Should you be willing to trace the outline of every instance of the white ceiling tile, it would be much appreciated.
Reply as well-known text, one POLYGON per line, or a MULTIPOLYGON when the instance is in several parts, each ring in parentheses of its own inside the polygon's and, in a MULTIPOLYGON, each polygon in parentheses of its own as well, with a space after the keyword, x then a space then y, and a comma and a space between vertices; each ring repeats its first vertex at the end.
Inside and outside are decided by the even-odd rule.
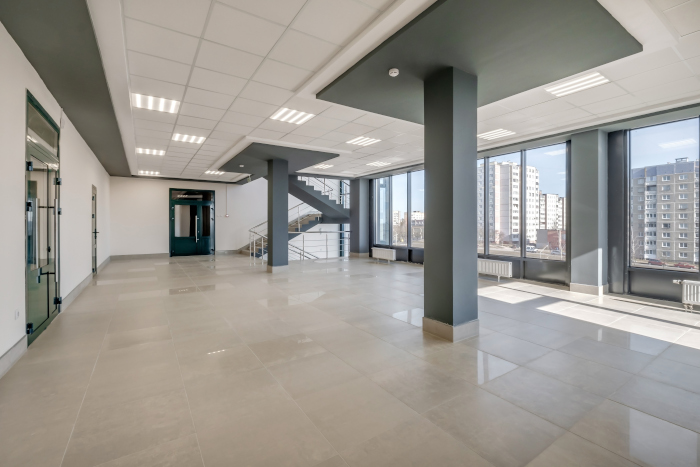
POLYGON ((355 123, 348 123, 338 128, 337 131, 343 133, 352 134, 356 136, 363 136, 367 133, 372 131, 376 128, 370 126, 362 125, 355 123))
POLYGON ((382 11, 389 7, 394 1, 395 0, 358 0, 366 4, 371 7, 382 11))
POLYGON ((279 106, 285 103, 293 94, 291 91, 284 89, 260 83, 253 81, 249 81, 244 90, 240 93, 240 97, 248 99, 262 102, 279 106))
POLYGON ((664 12, 665 14, 682 37, 695 32, 700 31, 700 0, 692 0, 675 7, 664 12))
MULTIPOLYGON (((171 155, 174 157, 183 157, 187 155, 190 156, 197 152, 198 148, 192 147, 170 147, 165 155, 171 155)), ((189 156, 188 159, 189 161, 189 156)))
POLYGON ((364 115, 367 112, 353 108, 343 106, 339 105, 334 105, 329 108, 320 114, 320 116, 339 120, 343 120, 349 122, 357 119, 364 115))
POLYGON ((216 130, 240 135, 247 135, 256 128, 250 127, 242 125, 235 124, 233 123, 219 122, 216 127, 216 130))
POLYGON ((621 87, 630 92, 634 93, 641 90, 652 87, 673 82, 691 76, 692 72, 684 62, 677 62, 677 63, 645 72, 637 75, 626 78, 617 82, 621 87))
POLYGON ((657 51, 646 53, 640 53, 627 58, 610 63, 601 67, 599 71, 607 78, 613 81, 618 81, 625 78, 669 65, 680 61, 678 54, 671 48, 666 48, 657 51))
POLYGON ((659 9, 663 11, 676 6, 683 3, 687 2, 689 0, 652 0, 652 1, 659 9))
POLYGON ((323 147, 326 148, 330 148, 338 144, 338 142, 336 141, 321 139, 313 139, 309 144, 313 146, 323 147))
POLYGON ((200 149, 197 154, 200 155, 205 155, 203 156, 209 155, 215 158, 219 157, 221 155, 222 151, 214 151, 204 150, 200 149))
POLYGON ((130 88, 131 92, 144 95, 164 98, 178 101, 182 101, 182 97, 184 93, 185 87, 181 85, 133 75, 130 78, 130 88))
POLYGON ((384 128, 380 128, 367 133, 367 134, 363 136, 383 140, 388 140, 393 138, 401 134, 401 133, 394 131, 388 130, 384 128))
POLYGON ((124 16, 160 26, 194 36, 201 35, 212 0, 123 0, 124 16))
POLYGON ((252 127, 256 127, 263 122, 265 118, 242 113, 228 111, 222 119, 223 122, 232 123, 239 125, 247 126, 252 127))
POLYGON ((175 126, 173 133, 192 136, 199 136, 208 137, 212 130, 200 128, 187 126, 179 124, 175 126))
POLYGON ((299 127, 299 126, 293 123, 282 122, 270 119, 265 120, 258 128, 265 129, 285 133, 289 133, 299 127))
POLYGON ((608 100, 597 102, 593 104, 582 106, 583 109, 594 114, 602 114, 617 110, 618 109, 622 109, 642 104, 642 101, 638 97, 627 94, 622 96, 608 100))
POLYGON ((395 121, 393 118, 371 113, 368 113, 352 121, 354 123, 368 126, 377 128, 386 125, 395 121))
POLYGON ((189 86, 210 91, 226 94, 234 96, 238 95, 245 85, 247 80, 238 77, 201 68, 195 67, 192 71, 192 75, 189 82, 189 86))
POLYGON ((687 65, 691 67, 695 74, 700 74, 700 56, 696 57, 688 60, 686 60, 687 65))
POLYGON ((567 101, 560 99, 553 100, 525 108, 520 110, 520 113, 528 117, 537 117, 551 114, 569 109, 574 106, 567 101))
MULTIPOLYGON (((387 141, 383 140, 377 143, 373 143, 371 146, 377 149, 392 149, 398 146, 397 144, 387 141)), ((326 137, 325 135, 324 138, 326 137)))
POLYGON ((533 89, 501 100, 496 103, 501 106, 511 110, 515 111, 534 106, 554 99, 556 97, 542 89, 533 89))
POLYGON ((292 109, 317 115, 332 106, 332 104, 328 102, 319 100, 318 99, 296 96, 286 102, 285 107, 292 109))
POLYGON ((134 128, 142 128, 155 130, 168 132, 172 132, 174 126, 172 123, 168 123, 152 121, 148 120, 134 119, 134 128))
POLYGON ((692 34, 681 37, 679 42, 676 47, 679 53, 686 59, 698 56, 700 56, 700 31, 692 34))
POLYGON ((337 143, 344 143, 357 137, 356 135, 334 131, 330 132, 323 136, 323 139, 334 141, 337 143))
POLYGON ((563 111, 554 113, 531 119, 531 122, 536 123, 549 123, 558 125, 571 122, 572 121, 586 118, 592 116, 590 113, 580 108, 572 108, 563 111))
POLYGON ((156 148, 154 149, 162 148, 163 145, 169 144, 170 139, 156 138, 141 136, 135 136, 136 146, 144 148, 156 148))
POLYGON ((266 118, 272 115, 278 108, 278 106, 245 99, 239 97, 234 102, 230 110, 241 113, 253 115, 266 118))
POLYGON ((253 1, 249 0, 218 0, 224 3, 234 7, 238 9, 283 25, 288 25, 306 2, 306 0, 257 0, 253 1))
POLYGON ((400 120, 396 120, 389 124, 382 127, 382 129, 394 131, 401 133, 407 133, 413 131, 422 131, 424 126, 416 123, 414 123, 400 120))
POLYGON ((563 97, 561 98, 577 106, 581 106, 600 101, 620 96, 627 93, 615 83, 609 83, 604 85, 599 86, 578 92, 563 97))
POLYGON ((288 29, 274 47, 268 56, 270 58, 300 68, 313 71, 317 71, 335 55, 341 49, 336 45, 294 30, 288 29))
POLYGON ((209 23, 203 37, 211 41, 261 56, 267 55, 284 31, 285 27, 218 3, 214 7, 209 23))
POLYGON ((201 144, 190 143, 180 142, 171 140, 170 144, 170 148, 180 148, 194 150, 194 152, 199 149, 200 145, 201 144))
POLYGON ((328 133, 328 130, 312 127, 305 125, 301 125, 291 133, 299 136, 303 136, 307 137, 318 138, 322 137, 324 134, 328 133))
POLYGON ((205 119, 183 115, 179 115, 177 122, 179 125, 183 125, 211 130, 216 126, 217 122, 214 120, 205 119))
POLYGON ((183 63, 192 64, 197 50, 199 39, 180 33, 126 18, 125 20, 126 40, 127 49, 183 63))
POLYGON ((181 63, 168 60, 153 56, 147 55, 132 51, 128 51, 128 56, 129 72, 134 75, 160 80, 183 85, 187 84, 187 82, 190 72, 191 66, 181 63))
POLYGON ((262 62, 263 58, 259 56, 207 41, 203 41, 197 56, 196 65, 199 67, 216 71, 240 77, 247 79, 251 77, 255 71, 262 62))
POLYGON ((165 140, 169 140, 171 136, 172 132, 165 132, 156 130, 141 128, 135 128, 135 136, 144 136, 148 137, 161 139, 165 140))
POLYGON ((390 142, 403 145, 413 143, 422 143, 423 139, 417 136, 406 134, 402 134, 389 140, 390 142))
POLYGON ((288 134, 281 138, 281 141, 285 141, 298 144, 308 144, 315 138, 311 137, 302 136, 300 135, 288 134))
POLYGON ((347 122, 345 121, 331 118, 327 118, 322 116, 316 116, 302 125, 305 127, 310 127, 323 129, 329 131, 336 129, 342 126, 347 122))
POLYGON ((483 121, 491 119, 505 114, 511 112, 511 110, 496 103, 492 103, 478 108, 477 111, 477 121, 483 121))
POLYGON ((185 96, 184 101, 189 103, 222 109, 228 109, 228 108, 236 97, 219 93, 188 87, 185 96))
POLYGON ((292 28, 338 45, 345 45, 369 24, 377 16, 378 11, 364 4, 350 0, 309 0, 305 6, 295 19, 291 25, 292 28))
POLYGON ((272 139, 277 140, 284 136, 285 133, 268 130, 261 129, 257 129, 251 132, 250 136, 268 139, 272 139))
POLYGON ((180 108, 179 115, 184 115, 206 119, 219 121, 225 113, 225 110, 204 106, 188 103, 183 103, 180 108))
POLYGON ((212 131, 211 137, 226 143, 227 146, 230 146, 241 140, 245 135, 239 135, 225 132, 217 131, 212 131))
POLYGON ((285 89, 292 90, 297 88, 311 76, 311 72, 272 60, 266 59, 252 78, 255 81, 285 89))
POLYGON ((672 85, 662 85, 636 92, 633 94, 644 102, 653 102, 666 99, 669 100, 682 97, 686 95, 695 93, 700 94, 700 81, 698 77, 693 76, 685 79, 673 82, 672 85))

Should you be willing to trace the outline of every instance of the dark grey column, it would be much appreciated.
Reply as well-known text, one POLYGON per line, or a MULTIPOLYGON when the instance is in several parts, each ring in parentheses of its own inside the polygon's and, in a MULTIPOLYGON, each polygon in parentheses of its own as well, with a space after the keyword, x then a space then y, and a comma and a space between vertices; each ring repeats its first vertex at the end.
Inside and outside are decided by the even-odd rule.
POLYGON ((288 263, 288 178, 288 161, 279 159, 268 160, 268 245, 267 249, 268 261, 267 272, 277 272, 286 270, 288 263))
POLYGON ((425 111, 424 115, 425 147, 425 201, 427 217, 425 227, 425 306, 424 331, 455 342, 478 334, 477 267, 477 144, 476 139, 477 111, 477 77, 449 67, 424 82, 425 111))
POLYGON ((350 257, 369 257, 369 180, 365 179, 350 180, 350 257))
POLYGON ((608 134, 608 264, 608 282, 609 292, 621 294, 627 292, 627 276, 628 254, 625 247, 627 235, 626 209, 627 197, 627 136, 625 131, 620 130, 608 134))
POLYGON ((607 264, 608 256, 608 176, 607 133, 597 130, 574 134, 571 139, 571 208, 570 219, 571 231, 567 236, 570 242, 571 260, 571 291, 600 295, 607 292, 608 276, 607 264))

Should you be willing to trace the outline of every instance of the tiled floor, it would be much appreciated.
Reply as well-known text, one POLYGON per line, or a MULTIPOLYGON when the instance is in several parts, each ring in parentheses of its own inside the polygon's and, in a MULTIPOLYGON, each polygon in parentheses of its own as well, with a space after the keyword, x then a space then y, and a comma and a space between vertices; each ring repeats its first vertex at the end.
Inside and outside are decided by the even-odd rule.
POLYGON ((384 265, 365 260, 294 263, 287 274, 270 275, 241 255, 111 262, 88 289, 41 335, 15 367, 0 382, 0 466, 15 466, 459 466, 700 466, 700 316, 620 298, 597 298, 524 282, 480 281, 481 335, 455 345, 424 334, 419 327, 422 315, 423 271, 419 266, 399 264, 384 265), (678 326, 646 317, 682 321, 678 326))

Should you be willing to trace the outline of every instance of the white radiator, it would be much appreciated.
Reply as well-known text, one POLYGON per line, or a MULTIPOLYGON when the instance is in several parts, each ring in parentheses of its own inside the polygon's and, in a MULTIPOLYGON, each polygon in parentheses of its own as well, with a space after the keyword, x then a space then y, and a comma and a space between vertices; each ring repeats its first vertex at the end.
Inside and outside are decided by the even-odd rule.
POLYGON ((501 277, 505 277, 512 278, 512 263, 508 261, 504 261, 483 259, 478 259, 478 274, 492 275, 497 276, 499 282, 501 277))
POLYGON ((380 248, 372 247, 372 257, 376 259, 382 259, 388 261, 386 262, 392 261, 396 261, 396 251, 392 249, 380 248))
POLYGON ((673 282, 682 286, 682 302, 686 310, 692 312, 694 311, 693 308, 694 305, 700 305, 700 282, 696 281, 680 280, 674 280, 673 282))

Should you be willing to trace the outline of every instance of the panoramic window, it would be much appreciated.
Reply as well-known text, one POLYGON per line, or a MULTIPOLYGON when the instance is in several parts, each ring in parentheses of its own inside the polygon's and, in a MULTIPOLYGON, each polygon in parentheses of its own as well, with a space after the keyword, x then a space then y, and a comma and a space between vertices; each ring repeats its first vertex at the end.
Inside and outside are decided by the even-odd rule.
POLYGON ((484 171, 485 165, 485 159, 479 159, 477 163, 477 188, 478 192, 477 213, 477 253, 484 254, 485 224, 485 179, 484 181, 485 175, 484 171))
POLYGON ((408 201, 407 174, 392 176, 391 187, 392 221, 392 245, 404 247, 408 245, 408 241, 407 234, 408 230, 407 226, 408 210, 408 201))
POLYGON ((391 233, 390 214, 391 207, 390 203, 389 182, 389 178, 381 178, 374 181, 375 191, 374 195, 375 203, 375 244, 384 245, 389 245, 391 233))
POLYGON ((489 236, 489 255, 520 256, 520 237, 521 233, 520 218, 520 196, 521 154, 517 152, 488 159, 489 168, 488 183, 488 214, 489 236))
POLYGON ((566 257, 566 213, 567 173, 566 143, 526 151, 526 160, 528 176, 526 191, 527 195, 526 206, 526 256, 535 258, 564 261, 566 257))
MULTIPOLYGON (((638 129, 630 132, 630 193, 637 193, 641 184, 646 195, 652 195, 659 191, 670 193, 678 193, 676 200, 683 200, 679 203, 674 203, 673 194, 663 194, 661 199, 671 203, 659 205, 661 209, 669 213, 662 215, 662 219, 674 219, 689 220, 698 217, 698 143, 700 139, 700 127, 698 118, 638 129), (692 214, 687 211, 690 199, 696 211, 692 214), (657 179, 664 184, 657 186, 657 179), (696 181, 692 185, 688 181, 696 181)), ((629 234, 630 264, 635 267, 677 269, 685 270, 698 268, 698 244, 663 242, 658 249, 646 242, 656 240, 656 227, 652 228, 650 221, 656 217, 657 204, 640 202, 635 195, 630 197, 630 230, 629 234), (644 219, 638 219, 633 214, 643 210, 646 214, 644 219)), ((663 239, 697 237, 697 225, 685 222, 661 224, 663 239)))
POLYGON ((424 248, 424 223, 425 219, 424 198, 424 171, 409 173, 411 190, 410 200, 411 204, 410 210, 411 244, 411 248, 424 248))

